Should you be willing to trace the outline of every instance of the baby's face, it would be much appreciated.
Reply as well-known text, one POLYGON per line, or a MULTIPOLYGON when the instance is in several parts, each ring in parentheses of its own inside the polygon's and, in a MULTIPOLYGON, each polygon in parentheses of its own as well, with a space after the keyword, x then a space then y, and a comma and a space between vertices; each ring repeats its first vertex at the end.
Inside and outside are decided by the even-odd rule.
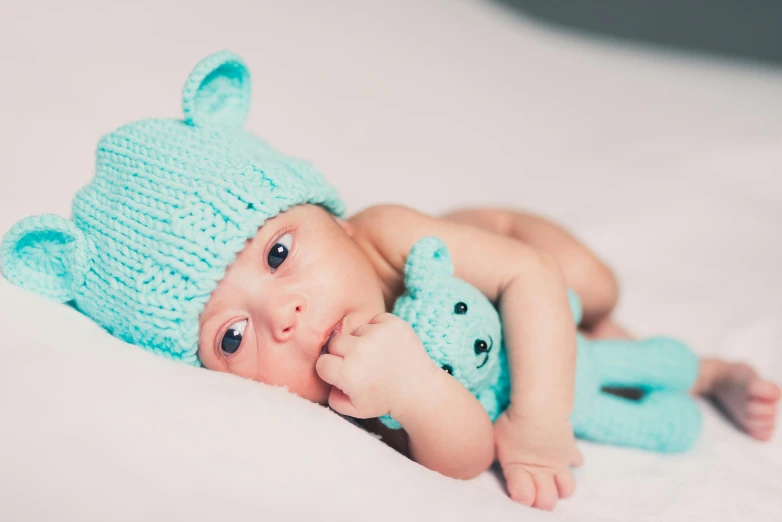
POLYGON ((238 255, 213 293, 200 318, 199 360, 209 369, 231 373, 272 385, 285 385, 291 391, 306 399, 323 404, 327 403, 330 386, 319 378, 315 370, 315 364, 329 335, 341 323, 341 332, 349 334, 376 315, 386 311, 379 278, 361 247, 353 240, 350 226, 334 217, 321 207, 307 204, 296 206, 266 222, 238 255))

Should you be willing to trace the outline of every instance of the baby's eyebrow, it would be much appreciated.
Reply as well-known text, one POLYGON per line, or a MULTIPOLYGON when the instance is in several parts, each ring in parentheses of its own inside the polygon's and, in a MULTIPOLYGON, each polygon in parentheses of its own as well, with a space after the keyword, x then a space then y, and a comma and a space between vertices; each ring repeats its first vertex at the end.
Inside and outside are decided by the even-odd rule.
POLYGON ((225 297, 220 296, 209 302, 209 306, 202 316, 200 322, 200 326, 204 325, 216 315, 222 308, 223 310, 227 301, 225 297))

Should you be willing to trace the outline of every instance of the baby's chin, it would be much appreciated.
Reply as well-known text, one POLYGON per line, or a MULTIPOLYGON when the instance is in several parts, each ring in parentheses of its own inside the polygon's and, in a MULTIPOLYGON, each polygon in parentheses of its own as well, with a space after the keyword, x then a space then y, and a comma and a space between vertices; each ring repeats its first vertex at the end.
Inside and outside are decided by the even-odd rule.
POLYGON ((314 401, 321 405, 326 406, 328 405, 330 392, 332 387, 329 385, 327 390, 318 401, 314 401))
POLYGON ((332 387, 332 386, 318 377, 315 384, 309 389, 304 398, 310 401, 324 406, 328 405, 329 397, 332 387))

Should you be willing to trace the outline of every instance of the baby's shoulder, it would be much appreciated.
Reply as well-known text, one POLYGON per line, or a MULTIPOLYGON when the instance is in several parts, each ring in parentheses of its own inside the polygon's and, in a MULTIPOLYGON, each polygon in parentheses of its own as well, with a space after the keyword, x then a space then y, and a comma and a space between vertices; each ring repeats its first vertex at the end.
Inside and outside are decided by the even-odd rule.
POLYGON ((407 206, 399 204, 383 203, 369 206, 345 220, 357 227, 368 228, 374 228, 380 225, 387 225, 395 221, 406 221, 417 218, 434 219, 439 219, 407 206))
POLYGON ((489 208, 482 209, 480 221, 459 213, 436 217, 402 205, 383 204, 367 208, 349 219, 355 231, 355 236, 375 258, 384 260, 398 274, 403 274, 407 257, 414 244, 426 236, 438 236, 447 246, 456 276, 478 289, 492 301, 496 301, 504 288, 513 281, 527 263, 536 263, 540 256, 535 256, 533 247, 502 231, 502 211, 489 208), (487 270, 485 260, 492 260, 491 269, 487 270))
POLYGON ((442 219, 403 205, 393 204, 379 204, 368 207, 346 219, 353 231, 354 239, 369 244, 393 266, 401 271, 406 257, 412 246, 417 240, 437 229, 437 223, 442 219))
POLYGON ((389 241, 413 232, 427 228, 427 224, 437 220, 437 218, 407 206, 395 204, 378 204, 366 208, 346 219, 352 226, 356 234, 366 238, 370 238, 375 242, 389 241))

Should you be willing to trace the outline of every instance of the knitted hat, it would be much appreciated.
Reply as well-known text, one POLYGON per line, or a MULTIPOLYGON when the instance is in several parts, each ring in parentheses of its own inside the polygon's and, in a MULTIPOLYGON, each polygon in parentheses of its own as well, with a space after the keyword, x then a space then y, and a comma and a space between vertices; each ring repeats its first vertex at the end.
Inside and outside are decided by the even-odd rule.
POLYGON ((14 284, 61 302, 68 302, 118 338, 169 358, 198 366, 199 316, 228 266, 265 221, 297 204, 318 204, 340 217, 345 209, 335 189, 307 163, 283 155, 241 128, 249 112, 250 75, 242 59, 229 52, 220 52, 203 59, 189 75, 183 91, 184 120, 152 119, 128 124, 102 138, 98 145, 95 177, 74 196, 71 221, 52 214, 24 218, 9 230, 0 245, 0 265, 6 278, 14 284))

